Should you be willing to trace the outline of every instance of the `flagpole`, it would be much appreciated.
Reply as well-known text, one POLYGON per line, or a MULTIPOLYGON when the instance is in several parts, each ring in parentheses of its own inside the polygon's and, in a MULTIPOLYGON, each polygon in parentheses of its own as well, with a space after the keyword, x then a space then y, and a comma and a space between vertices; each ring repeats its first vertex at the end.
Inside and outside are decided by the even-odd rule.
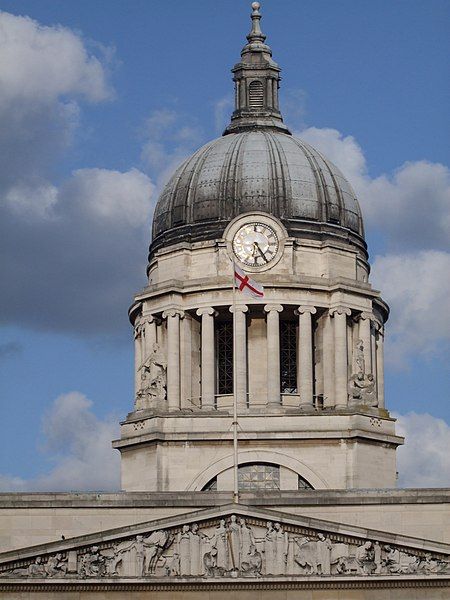
POLYGON ((238 474, 238 433, 237 410, 237 385, 236 350, 236 296, 235 273, 235 262, 232 263, 233 269, 233 288, 232 292, 233 312, 233 447, 234 455, 233 468, 234 478, 233 503, 239 503, 238 474))

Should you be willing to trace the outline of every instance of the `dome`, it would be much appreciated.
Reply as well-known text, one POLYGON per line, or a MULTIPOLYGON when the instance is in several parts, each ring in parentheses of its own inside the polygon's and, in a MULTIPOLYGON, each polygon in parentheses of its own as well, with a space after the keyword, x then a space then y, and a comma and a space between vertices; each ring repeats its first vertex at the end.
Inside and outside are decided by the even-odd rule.
POLYGON ((252 15, 252 28, 241 54, 241 61, 232 69, 235 86, 235 110, 223 136, 203 146, 180 166, 165 187, 156 205, 153 221, 153 237, 150 249, 150 257, 159 248, 181 242, 193 242, 220 239, 229 221, 241 214, 253 211, 266 212, 280 219, 290 236, 299 238, 312 237, 321 240, 331 237, 354 245, 367 256, 360 207, 351 186, 336 166, 308 144, 292 136, 283 121, 278 102, 280 69, 273 59, 270 47, 266 45, 259 23, 261 16, 255 4, 252 15))
POLYGON ((290 135, 269 128, 251 130, 228 134, 205 145, 184 162, 175 173, 165 187, 156 205, 153 221, 153 248, 182 241, 197 241, 220 238, 229 221, 240 214, 252 211, 261 211, 269 213, 279 218, 293 237, 303 236, 308 228, 312 233, 329 232, 334 228, 336 234, 345 235, 345 230, 363 239, 363 225, 360 208, 353 189, 337 167, 306 143, 290 135))

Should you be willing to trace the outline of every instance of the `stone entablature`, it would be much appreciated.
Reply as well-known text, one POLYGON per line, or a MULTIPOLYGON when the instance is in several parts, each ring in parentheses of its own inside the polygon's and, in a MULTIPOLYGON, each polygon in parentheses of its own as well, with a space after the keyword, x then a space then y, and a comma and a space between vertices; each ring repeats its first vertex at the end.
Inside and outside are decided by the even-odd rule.
POLYGON ((195 578, 203 582, 233 579, 254 579, 261 582, 283 578, 306 582, 313 578, 342 581, 374 579, 398 581, 402 578, 419 580, 424 577, 448 582, 450 574, 450 545, 397 535, 277 512, 260 510, 239 505, 232 505, 214 509, 89 535, 0 555, 0 585, 12 587, 24 580, 44 583, 49 580, 88 581, 169 580, 175 582, 195 578))

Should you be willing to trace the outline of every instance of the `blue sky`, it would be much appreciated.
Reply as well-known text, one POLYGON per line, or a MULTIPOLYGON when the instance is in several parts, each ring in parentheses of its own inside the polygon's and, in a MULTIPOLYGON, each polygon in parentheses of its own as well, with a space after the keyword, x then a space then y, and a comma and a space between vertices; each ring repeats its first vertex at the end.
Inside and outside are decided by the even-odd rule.
MULTIPOLYGON (((6 158, 0 171, 0 203, 3 221, 0 368, 1 415, 5 426, 0 443, 0 483, 5 490, 69 485, 53 474, 64 466, 77 464, 73 486, 114 487, 115 477, 87 479, 83 470, 82 435, 67 429, 67 421, 103 432, 105 439, 115 435, 115 423, 132 408, 132 338, 126 314, 134 292, 144 285, 152 206, 165 179, 178 162, 201 144, 220 134, 231 111, 232 87, 230 69, 237 60, 249 28, 250 1, 167 0, 47 1, 0 0, 5 61, 0 63, 0 150, 6 158)), ((450 222, 448 36, 449 2, 437 0, 340 0, 267 0, 262 3, 262 28, 282 70, 281 109, 289 126, 335 161, 353 183, 363 205, 374 279, 393 309, 388 331, 391 339, 387 354, 386 393, 389 409, 403 415, 402 427, 421 447, 434 438, 442 445, 450 441, 449 360, 449 226, 450 222), (426 433, 421 422, 407 413, 429 414, 426 433)), ((410 476, 407 482, 441 484, 441 479, 414 479, 412 460, 405 456, 401 465, 410 476)), ((450 474, 448 458, 433 459, 443 475, 450 474)), ((86 461, 91 471, 99 464, 86 461)))

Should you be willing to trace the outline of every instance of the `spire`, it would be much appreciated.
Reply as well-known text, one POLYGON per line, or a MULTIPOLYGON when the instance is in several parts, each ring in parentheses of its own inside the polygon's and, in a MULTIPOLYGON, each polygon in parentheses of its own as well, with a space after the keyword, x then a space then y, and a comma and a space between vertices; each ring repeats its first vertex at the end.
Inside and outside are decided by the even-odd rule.
POLYGON ((280 77, 280 69, 272 58, 271 48, 265 44, 266 37, 262 32, 260 26, 261 15, 259 2, 253 2, 251 15, 252 25, 251 30, 247 37, 248 42, 241 51, 241 62, 237 63, 232 70, 235 87, 235 109, 231 118, 231 122, 225 131, 224 135, 241 131, 246 129, 265 128, 272 128, 290 134, 289 130, 284 124, 279 108, 278 97, 278 92, 280 77))

